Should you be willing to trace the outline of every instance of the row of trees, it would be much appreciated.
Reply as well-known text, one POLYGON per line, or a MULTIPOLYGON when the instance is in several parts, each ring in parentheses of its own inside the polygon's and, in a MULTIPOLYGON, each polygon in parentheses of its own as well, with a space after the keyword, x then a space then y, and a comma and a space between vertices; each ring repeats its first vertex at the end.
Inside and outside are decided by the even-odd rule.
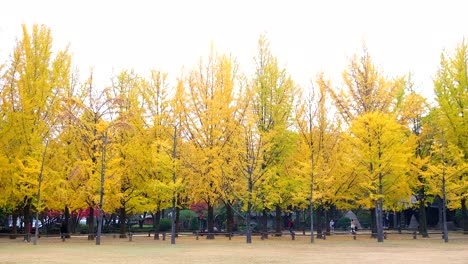
MULTIPOLYGON (((227 207, 227 232, 232 230, 234 214, 241 213, 249 228, 251 212, 267 213, 307 209, 325 215, 330 208, 347 209, 362 207, 370 209, 373 216, 372 228, 378 235, 378 241, 383 241, 382 211, 400 211, 412 206, 419 206, 424 220, 424 208, 437 197, 446 197, 448 208, 460 208, 463 215, 464 230, 468 232, 468 217, 466 211, 468 143, 467 111, 468 107, 468 47, 463 41, 452 53, 442 52, 440 65, 434 77, 434 90, 438 105, 430 106, 423 97, 415 92, 408 76, 388 78, 373 62, 367 49, 350 59, 349 66, 343 72, 344 86, 339 89, 320 73, 310 87, 299 87, 272 53, 265 35, 259 38, 254 73, 250 76, 244 75, 233 57, 216 53, 214 49, 190 71, 182 73, 173 86, 164 72, 153 70, 146 78, 126 69, 112 77, 109 87, 95 87, 92 71, 86 81, 81 81, 72 66, 72 59, 67 49, 59 51, 52 49, 51 30, 45 26, 34 25, 31 33, 24 25, 22 38, 17 42, 9 60, 0 67, 0 147, 0 207, 15 217, 23 214, 26 226, 33 212, 61 209, 68 220, 71 211, 89 208, 90 232, 94 230, 94 212, 118 212, 120 222, 124 224, 128 214, 148 211, 156 215, 170 207, 189 208, 191 204, 202 202, 207 204, 208 232, 214 232, 214 207, 222 203, 227 207), (417 197, 417 204, 411 203, 412 197, 417 197)), ((425 223, 421 221, 421 233, 428 235, 425 223)), ((125 225, 121 224, 120 232, 125 235, 125 225)), ((246 243, 252 242, 249 230, 246 243)))

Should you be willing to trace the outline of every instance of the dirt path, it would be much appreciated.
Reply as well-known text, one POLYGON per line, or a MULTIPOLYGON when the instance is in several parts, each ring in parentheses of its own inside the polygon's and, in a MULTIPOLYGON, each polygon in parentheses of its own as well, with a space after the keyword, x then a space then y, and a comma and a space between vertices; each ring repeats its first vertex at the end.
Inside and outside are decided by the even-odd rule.
POLYGON ((413 264, 422 263, 468 263, 468 236, 461 235, 457 237, 452 236, 448 244, 436 237, 414 240, 407 237, 390 237, 383 243, 378 243, 366 236, 353 240, 351 236, 329 237, 325 240, 317 240, 311 245, 309 237, 303 237, 299 236, 293 241, 285 237, 280 238, 272 237, 266 240, 261 240, 255 236, 252 244, 245 244, 245 237, 235 237, 231 240, 225 237, 218 237, 214 240, 207 240, 203 237, 196 241, 194 237, 179 237, 174 245, 170 245, 170 239, 163 241, 144 236, 134 236, 131 243, 126 239, 121 239, 109 237, 103 237, 101 246, 96 246, 93 241, 89 241, 84 237, 73 237, 64 243, 58 238, 41 238, 36 246, 25 242, 20 239, 12 240, 5 238, 0 238, 0 263, 150 263, 239 263, 243 264, 258 263, 369 263, 377 264, 388 263, 409 263, 413 264))

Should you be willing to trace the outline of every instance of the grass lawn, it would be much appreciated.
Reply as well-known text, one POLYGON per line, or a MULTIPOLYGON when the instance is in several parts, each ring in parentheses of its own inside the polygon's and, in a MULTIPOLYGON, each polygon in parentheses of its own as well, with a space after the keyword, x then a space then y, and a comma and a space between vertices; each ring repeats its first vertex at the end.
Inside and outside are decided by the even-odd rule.
POLYGON ((354 241, 350 235, 330 236, 325 240, 315 239, 314 243, 310 244, 310 237, 297 235, 294 241, 286 236, 280 237, 274 237, 264 240, 254 236, 252 244, 246 244, 244 236, 233 237, 231 241, 225 236, 218 236, 213 240, 208 240, 203 236, 197 241, 194 236, 180 236, 176 241, 176 245, 170 245, 170 236, 165 240, 156 240, 145 235, 135 235, 132 240, 115 238, 111 236, 103 236, 100 246, 96 246, 94 241, 88 241, 86 236, 75 236, 63 242, 57 237, 41 237, 36 245, 24 242, 20 237, 12 241, 6 237, 0 237, 0 263, 153 263, 240 263, 244 264, 257 263, 369 263, 377 264, 388 263, 414 264, 419 263, 468 263, 468 235, 456 234, 449 234, 449 243, 444 243, 439 235, 433 235, 429 238, 420 238, 413 240, 411 235, 391 235, 382 243, 377 243, 375 239, 370 239, 368 235, 361 235, 354 241))

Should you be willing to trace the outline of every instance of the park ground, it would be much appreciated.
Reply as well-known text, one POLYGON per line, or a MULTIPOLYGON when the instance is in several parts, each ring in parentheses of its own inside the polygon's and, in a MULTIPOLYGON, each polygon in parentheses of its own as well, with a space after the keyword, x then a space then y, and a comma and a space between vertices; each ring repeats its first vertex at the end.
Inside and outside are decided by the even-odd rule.
POLYGON ((315 238, 314 243, 310 243, 310 236, 297 235, 294 241, 289 236, 273 237, 263 240, 258 237, 254 236, 251 244, 246 244, 245 236, 234 236, 231 240, 224 236, 217 236, 213 241, 201 236, 197 241, 193 235, 179 236, 176 240, 176 244, 171 244, 170 236, 164 240, 156 240, 146 235, 134 235, 131 241, 109 235, 103 237, 100 246, 95 245, 95 241, 88 241, 86 236, 73 236, 64 242, 59 237, 41 237, 36 245, 31 242, 24 242, 21 237, 13 240, 6 237, 0 237, 0 263, 118 263, 169 263, 173 264, 182 263, 240 263, 244 264, 257 263, 376 263, 409 263, 413 264, 422 263, 468 263, 468 235, 454 233, 449 235, 449 243, 444 243, 439 234, 434 234, 427 238, 420 238, 414 239, 410 234, 389 234, 387 238, 383 243, 379 243, 366 234, 359 234, 356 240, 349 234, 329 236, 324 240, 315 238))

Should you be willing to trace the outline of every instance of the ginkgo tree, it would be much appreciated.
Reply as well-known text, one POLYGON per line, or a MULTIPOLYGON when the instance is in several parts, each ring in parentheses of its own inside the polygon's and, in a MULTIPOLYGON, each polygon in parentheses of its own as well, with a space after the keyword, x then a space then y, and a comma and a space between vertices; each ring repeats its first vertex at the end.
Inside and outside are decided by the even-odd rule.
MULTIPOLYGON (((404 77, 386 78, 383 73, 374 63, 365 45, 361 56, 356 55, 351 59, 347 70, 343 71, 343 78, 345 85, 343 89, 335 90, 331 85, 327 85, 327 89, 335 105, 337 112, 344 121, 346 126, 350 126, 353 121, 363 115, 375 113, 380 113, 386 115, 397 111, 404 95, 405 89, 407 85, 407 81, 404 77)), ((371 210, 373 233, 377 233, 377 225, 382 222, 378 217, 373 203, 367 204, 371 210)), ((359 175, 354 172, 350 171, 347 175, 359 175)), ((397 115, 389 115, 396 121, 397 115)), ((355 159, 353 155, 350 155, 349 160, 355 159)))
POLYGON ((92 71, 89 77, 79 88, 78 96, 65 99, 72 105, 73 111, 68 112, 70 123, 66 125, 66 130, 70 132, 70 138, 66 137, 62 139, 66 141, 77 142, 73 145, 66 145, 74 149, 72 155, 65 157, 72 159, 67 166, 71 166, 69 173, 66 177, 67 184, 71 187, 70 191, 74 193, 74 198, 73 207, 82 209, 88 207, 88 231, 90 240, 94 240, 95 218, 95 209, 103 209, 98 207, 100 198, 102 179, 102 161, 103 147, 106 143, 106 128, 112 120, 111 116, 113 107, 115 100, 111 96, 108 89, 98 89, 95 85, 93 79, 92 71))
MULTIPOLYGON (((11 62, 6 66, 5 71, 1 77, 2 127, 1 131, 2 159, 7 165, 2 174, 6 178, 2 180, 2 196, 7 199, 0 199, 2 206, 15 211, 23 210, 25 228, 29 228, 31 207, 34 206, 37 211, 43 208, 37 199, 39 179, 45 144, 53 135, 60 101, 58 97, 60 88, 67 85, 71 60, 66 50, 53 53, 51 30, 45 26, 34 25, 31 33, 24 24, 22 30, 22 39, 18 41, 11 57, 11 62)), ((45 165, 47 171, 48 164, 45 165)))
POLYGON ((395 121, 393 115, 377 112, 365 114, 354 120, 349 130, 349 134, 346 140, 351 147, 353 158, 351 166, 355 167, 359 176, 359 192, 355 193, 357 201, 363 205, 376 208, 377 233, 378 241, 383 243, 383 227, 382 223, 383 215, 383 211, 386 207, 405 199, 409 202, 412 192, 411 187, 412 181, 408 176, 409 167, 408 165, 413 153, 414 145, 414 141, 412 137, 408 136, 407 129, 395 121))
POLYGON ((218 204, 221 197, 222 172, 221 168, 231 156, 227 149, 233 133, 234 119, 236 111, 235 104, 235 88, 236 69, 234 61, 226 55, 217 55, 212 48, 206 63, 200 62, 197 69, 193 70, 186 78, 183 84, 184 91, 180 90, 176 98, 178 107, 182 109, 180 117, 180 125, 182 137, 189 142, 186 146, 191 154, 181 157, 184 166, 191 168, 191 173, 186 175, 187 186, 191 202, 205 202, 208 206, 208 238, 214 238, 214 207, 218 204))
POLYGON ((148 203, 151 208, 147 210, 153 213, 153 223, 155 234, 154 238, 159 240, 159 225, 162 211, 172 206, 171 201, 177 197, 183 187, 181 175, 177 175, 176 183, 173 182, 175 174, 180 174, 179 169, 179 162, 176 153, 177 145, 181 142, 176 139, 181 136, 177 129, 177 118, 179 110, 175 107, 175 93, 171 94, 172 87, 168 85, 167 74, 156 70, 152 70, 149 77, 141 81, 140 92, 141 99, 143 106, 143 113, 145 124, 145 130, 144 137, 141 138, 144 142, 138 157, 143 164, 141 169, 146 176, 146 186, 145 195, 148 199, 148 203))
MULTIPOLYGON (((334 186, 338 186, 332 180, 332 169, 336 160, 336 149, 339 138, 339 122, 329 122, 329 110, 326 106, 328 101, 326 88, 330 83, 324 80, 323 74, 318 76, 317 83, 318 89, 313 88, 308 91, 306 96, 298 108, 295 115, 296 121, 296 126, 299 132, 300 138, 303 148, 307 149, 307 153, 302 153, 302 157, 301 161, 304 165, 301 173, 306 180, 303 184, 308 187, 308 195, 312 233, 314 229, 313 217, 314 207, 318 208, 320 213, 317 217, 318 221, 317 235, 321 236, 323 224, 321 220, 321 214, 324 210, 328 210, 334 203, 336 195, 334 191, 334 186)), ((313 236, 311 236, 311 242, 313 242, 313 236)))
POLYGON ((49 143, 48 149, 50 154, 50 167, 54 174, 53 180, 45 183, 45 189, 43 198, 48 210, 64 211, 66 233, 75 232, 76 222, 71 219, 71 212, 81 209, 85 207, 80 201, 74 198, 75 194, 74 190, 80 184, 78 179, 74 177, 79 170, 77 165, 80 160, 82 141, 80 135, 80 129, 75 122, 76 111, 81 108, 75 102, 74 98, 78 98, 83 95, 79 94, 77 73, 76 72, 71 75, 69 86, 64 86, 65 89, 59 94, 62 98, 57 120, 56 127, 57 134, 49 143))
POLYGON ((428 237, 426 210, 426 206, 433 200, 432 196, 426 194, 427 186, 427 179, 423 175, 430 160, 430 147, 431 143, 430 136, 430 123, 428 122, 429 106, 425 98, 410 89, 408 93, 404 95, 402 102, 398 110, 399 114, 398 118, 400 123, 408 127, 412 133, 415 139, 415 147, 414 156, 411 160, 410 164, 410 174, 413 180, 415 180, 413 188, 419 209, 419 232, 424 237, 428 237))
MULTIPOLYGON (((468 45, 464 39, 457 47, 452 54, 446 52, 442 53, 439 68, 434 79, 434 91, 438 105, 437 110, 441 113, 436 115, 437 119, 437 124, 446 128, 444 137, 447 142, 456 146, 461 150, 464 155, 464 162, 467 163, 468 159, 468 115, 467 111, 468 107, 468 45)), ((464 232, 468 234, 468 217, 466 193, 468 189, 466 183, 468 179, 468 173, 458 175, 459 187, 455 192, 459 198, 463 221, 464 232)))
POLYGON ((265 35, 261 35, 258 41, 258 51, 257 55, 254 59, 256 64, 255 72, 252 84, 253 93, 252 104, 255 120, 257 127, 256 133, 263 145, 256 148, 262 149, 261 156, 257 161, 262 162, 258 165, 264 170, 256 188, 257 196, 256 194, 257 203, 263 214, 264 220, 262 226, 263 232, 267 233, 266 218, 267 213, 274 209, 276 213, 275 227, 277 232, 281 230, 281 209, 286 207, 284 203, 279 199, 281 190, 273 186, 277 186, 287 178, 283 171, 284 162, 292 150, 291 138, 293 134, 289 130, 293 124, 292 115, 292 110, 297 87, 286 69, 280 67, 277 59, 272 53, 269 42, 265 35))
POLYGON ((120 231, 120 237, 126 237, 126 229, 127 215, 133 213, 146 211, 150 209, 145 194, 145 183, 147 179, 147 175, 142 168, 146 165, 141 157, 141 149, 145 149, 144 139, 146 135, 144 124, 142 106, 140 103, 140 93, 141 79, 133 72, 124 70, 113 79, 110 91, 114 103, 112 107, 112 119, 108 121, 104 128, 104 130, 99 132, 105 136, 102 148, 108 148, 109 154, 107 159, 102 158, 102 168, 108 169, 106 180, 107 197, 106 202, 108 212, 117 209, 119 213, 120 231))

